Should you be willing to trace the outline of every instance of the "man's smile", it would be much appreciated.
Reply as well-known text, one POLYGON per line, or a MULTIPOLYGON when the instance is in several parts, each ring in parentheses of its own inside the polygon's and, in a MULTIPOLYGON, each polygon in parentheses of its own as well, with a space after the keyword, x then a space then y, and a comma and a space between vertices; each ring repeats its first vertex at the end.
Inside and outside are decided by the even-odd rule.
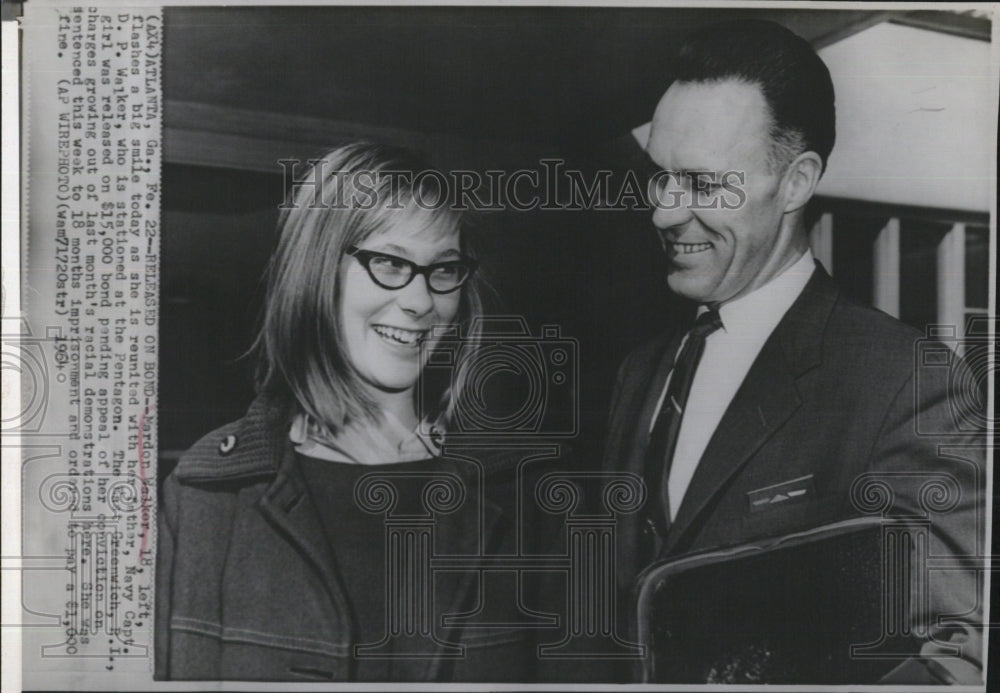
POLYGON ((677 253, 686 255, 703 252, 709 250, 713 247, 711 243, 693 243, 672 242, 669 244, 677 253))

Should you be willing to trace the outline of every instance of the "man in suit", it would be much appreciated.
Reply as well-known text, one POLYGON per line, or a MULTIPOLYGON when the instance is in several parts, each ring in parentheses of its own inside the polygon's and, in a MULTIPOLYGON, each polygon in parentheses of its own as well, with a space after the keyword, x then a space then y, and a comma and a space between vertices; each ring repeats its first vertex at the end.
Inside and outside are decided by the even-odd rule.
MULTIPOLYGON (((925 368, 914 359, 922 334, 885 314, 849 301, 810 252, 804 215, 834 144, 834 93, 829 71, 807 42, 777 24, 745 21, 709 27, 694 34, 681 46, 671 72, 673 81, 655 109, 646 152, 659 171, 651 178, 652 220, 667 257, 669 287, 696 307, 698 323, 675 334, 663 334, 633 351, 620 368, 612 403, 605 467, 643 476, 648 491, 644 511, 619 522, 616 570, 622 616, 634 612, 637 574, 655 560, 784 535, 881 509, 888 515, 930 519, 934 533, 930 555, 980 556, 985 435, 961 436, 963 417, 976 396, 956 397, 945 369, 925 368), (956 498, 930 508, 926 494, 936 483, 956 498), (869 502, 872 489, 888 489, 888 506, 875 508, 869 502), (958 445, 959 453, 942 452, 945 443, 958 445)), ((900 683, 979 682, 982 651, 976 645, 981 571, 971 568, 931 576, 929 609, 914 608, 913 620, 963 613, 967 623, 929 633, 919 659, 908 660, 886 680, 900 683)))

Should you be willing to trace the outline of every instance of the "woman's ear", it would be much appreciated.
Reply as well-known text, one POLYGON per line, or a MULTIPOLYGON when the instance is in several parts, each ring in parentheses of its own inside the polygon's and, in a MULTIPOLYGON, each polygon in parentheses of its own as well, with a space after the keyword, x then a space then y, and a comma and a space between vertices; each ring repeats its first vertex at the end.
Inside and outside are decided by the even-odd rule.
POLYGON ((784 176, 785 196, 785 212, 790 213, 798 210, 805 206, 813 195, 822 174, 822 161, 818 154, 810 150, 799 155, 787 168, 784 176))

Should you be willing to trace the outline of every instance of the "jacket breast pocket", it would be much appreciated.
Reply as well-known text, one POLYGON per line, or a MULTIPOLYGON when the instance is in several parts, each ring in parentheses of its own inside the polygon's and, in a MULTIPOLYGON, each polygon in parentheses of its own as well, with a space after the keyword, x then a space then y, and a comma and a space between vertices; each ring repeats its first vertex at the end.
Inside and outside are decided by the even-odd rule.
POLYGON ((825 498, 809 499, 786 505, 780 503, 766 509, 755 512, 747 511, 741 523, 744 540, 781 536, 831 523, 837 520, 837 514, 841 499, 834 497, 825 498))

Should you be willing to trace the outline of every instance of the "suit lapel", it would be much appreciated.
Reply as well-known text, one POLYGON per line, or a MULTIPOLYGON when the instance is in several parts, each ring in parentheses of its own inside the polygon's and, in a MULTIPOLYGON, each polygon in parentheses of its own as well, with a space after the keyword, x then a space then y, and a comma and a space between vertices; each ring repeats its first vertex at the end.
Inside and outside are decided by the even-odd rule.
POLYGON ((646 389, 641 403, 636 410, 639 414, 630 435, 627 459, 629 463, 628 471, 632 471, 641 475, 644 471, 645 455, 649 440, 650 429, 659 399, 663 393, 667 377, 672 367, 684 333, 680 332, 669 340, 662 351, 651 381, 646 389))
POLYGON ((680 540, 726 482, 773 433, 781 427, 801 404, 794 377, 785 362, 783 354, 775 344, 769 343, 761 352, 726 412, 710 441, 696 469, 667 537, 666 548, 667 553, 675 551, 680 540))
POLYGON ((803 374, 819 364, 821 360, 823 331, 838 295, 836 286, 818 262, 817 269, 799 297, 788 311, 763 347, 725 413, 699 462, 666 540, 665 550, 667 554, 686 551, 689 533, 696 528, 728 481, 769 438, 791 417, 801 404, 796 381, 803 374))
MULTIPOLYGON (((627 375, 628 379, 623 387, 622 401, 618 403, 613 433, 616 439, 608 448, 614 456, 604 461, 608 470, 632 472, 641 476, 643 472, 645 451, 648 444, 649 431, 654 411, 681 340, 680 334, 656 344, 648 360, 630 365, 631 370, 627 375)), ((617 547, 616 551, 617 561, 616 573, 619 593, 625 595, 630 593, 633 579, 642 566, 638 565, 638 540, 640 516, 637 512, 619 516, 616 539, 617 547)))

